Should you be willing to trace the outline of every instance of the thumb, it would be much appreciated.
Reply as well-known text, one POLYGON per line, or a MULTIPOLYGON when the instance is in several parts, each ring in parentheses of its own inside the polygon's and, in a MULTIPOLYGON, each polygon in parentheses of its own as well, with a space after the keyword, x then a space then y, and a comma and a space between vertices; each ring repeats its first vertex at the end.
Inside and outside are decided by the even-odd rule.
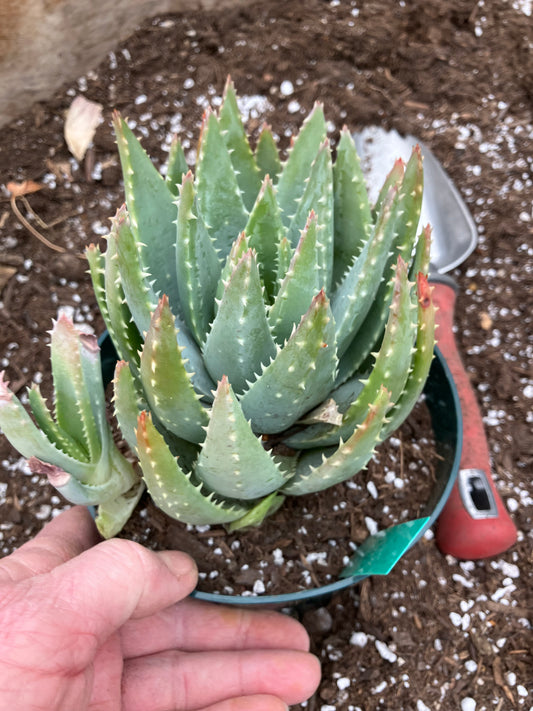
POLYGON ((153 552, 134 542, 120 539, 113 539, 101 543, 72 560, 50 572, 50 583, 59 590, 64 589, 72 592, 70 602, 81 610, 98 610, 108 618, 108 623, 116 628, 132 617, 144 617, 165 608, 186 597, 195 587, 197 580, 197 570, 194 561, 184 553, 176 551, 153 552))
POLYGON ((38 639, 43 630, 52 633, 56 641, 57 656, 48 662, 68 668, 90 663, 98 648, 130 618, 143 617, 164 609, 184 598, 194 589, 197 581, 197 571, 194 561, 184 553, 170 551, 155 553, 131 541, 113 539, 98 544, 75 558, 55 568, 47 574, 25 580, 18 584, 16 610, 10 609, 18 621, 19 633, 24 633, 28 639, 38 639))
POLYGON ((9 581, 16 582, 39 574, 48 572, 55 567, 78 555, 101 540, 94 523, 86 507, 76 506, 65 511, 48 523, 44 527, 33 539, 25 543, 13 553, 0 561, 0 582, 9 581))

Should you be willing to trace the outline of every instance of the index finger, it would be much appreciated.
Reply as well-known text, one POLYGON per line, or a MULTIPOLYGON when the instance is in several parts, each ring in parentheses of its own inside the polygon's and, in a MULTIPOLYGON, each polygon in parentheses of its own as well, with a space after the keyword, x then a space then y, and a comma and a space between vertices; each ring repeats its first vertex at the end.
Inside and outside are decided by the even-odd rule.
POLYGON ((149 617, 130 619, 120 630, 122 648, 125 659, 148 655, 167 650, 178 649, 185 652, 260 649, 290 649, 308 651, 310 646, 309 637, 304 627, 296 620, 287 615, 271 610, 253 611, 235 606, 207 603, 188 598, 175 605, 166 608, 149 617))
POLYGON ((91 515, 85 507, 76 506, 63 512, 47 524, 34 538, 23 545, 13 553, 0 561, 0 582, 17 582, 40 574, 47 573, 58 566, 75 557, 101 540, 91 515))

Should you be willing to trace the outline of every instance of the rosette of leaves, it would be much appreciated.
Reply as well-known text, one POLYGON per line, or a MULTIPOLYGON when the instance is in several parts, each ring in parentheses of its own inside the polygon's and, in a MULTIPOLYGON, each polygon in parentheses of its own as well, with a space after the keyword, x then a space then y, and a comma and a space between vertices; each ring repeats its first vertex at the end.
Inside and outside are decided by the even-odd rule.
POLYGON ((101 534, 108 538, 120 530, 135 507, 144 489, 143 482, 133 465, 119 450, 115 444, 112 431, 106 417, 106 408, 99 347, 95 336, 78 331, 66 316, 60 315, 51 332, 51 361, 54 389, 54 407, 51 413, 37 385, 28 390, 28 398, 33 420, 18 398, 10 391, 4 377, 4 372, 0 373, 0 427, 15 448, 29 460, 30 469, 36 474, 44 474, 64 497, 75 504, 99 505, 97 524, 101 534))
POLYGON ((97 301, 120 359, 115 370, 113 403, 121 433, 139 459, 143 479, 155 503, 171 517, 192 524, 223 524, 231 528, 256 525, 280 506, 285 496, 315 493, 348 479, 364 468, 379 443, 401 424, 419 398, 429 371, 434 345, 434 310, 426 277, 429 264, 429 227, 418 234, 423 181, 421 153, 416 146, 408 163, 395 161, 374 205, 370 204, 354 142, 345 127, 333 153, 321 104, 315 105, 282 162, 271 130, 264 126, 253 151, 241 120, 234 87, 228 80, 219 114, 207 110, 202 124, 194 173, 189 169, 179 140, 172 143, 165 179, 159 173, 124 120, 116 113, 114 123, 124 178, 126 202, 113 220, 105 252, 91 244, 87 253, 97 301))

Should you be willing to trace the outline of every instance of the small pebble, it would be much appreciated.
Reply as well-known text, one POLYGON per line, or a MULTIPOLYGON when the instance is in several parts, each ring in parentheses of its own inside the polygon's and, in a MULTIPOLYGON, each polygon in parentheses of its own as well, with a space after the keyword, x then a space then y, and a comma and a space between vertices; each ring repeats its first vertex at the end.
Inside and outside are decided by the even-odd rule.
POLYGON ((354 632, 350 639, 350 644, 361 648, 365 647, 369 639, 367 634, 363 632, 354 632))
POLYGON ((280 86, 280 93, 284 96, 288 96, 292 95, 294 91, 294 87, 291 81, 287 80, 283 80, 280 86))
POLYGON ((310 610, 305 613, 303 618, 303 622, 309 633, 312 635, 313 633, 324 634, 328 632, 332 629, 333 622, 332 617, 326 607, 321 607, 315 610, 310 610))

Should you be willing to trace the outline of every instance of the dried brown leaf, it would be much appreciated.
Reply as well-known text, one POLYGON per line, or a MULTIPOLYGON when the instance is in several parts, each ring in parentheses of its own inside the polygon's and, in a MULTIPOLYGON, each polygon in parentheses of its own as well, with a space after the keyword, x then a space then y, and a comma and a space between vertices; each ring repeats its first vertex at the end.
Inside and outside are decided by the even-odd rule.
POLYGON ((12 197, 16 197, 15 198, 24 196, 28 194, 36 192, 40 190, 44 187, 43 185, 31 180, 26 180, 20 183, 12 181, 7 183, 6 187, 12 197))
POLYGON ((47 159, 46 164, 47 168, 53 173, 56 178, 62 182, 66 181, 71 182, 73 181, 72 168, 71 163, 67 161, 60 161, 56 162, 49 159, 47 159))
POLYGON ((103 108, 101 104, 89 100, 82 96, 77 96, 73 101, 67 112, 64 129, 64 136, 68 147, 73 156, 79 161, 83 159, 88 149, 92 142, 97 126, 102 122, 102 114, 103 108))

